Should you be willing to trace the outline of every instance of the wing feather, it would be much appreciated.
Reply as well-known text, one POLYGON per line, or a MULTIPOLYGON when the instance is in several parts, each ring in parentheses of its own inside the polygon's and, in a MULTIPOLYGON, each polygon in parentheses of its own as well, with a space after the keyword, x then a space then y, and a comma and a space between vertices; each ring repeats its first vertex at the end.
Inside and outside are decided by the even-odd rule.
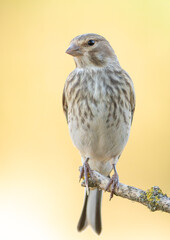
POLYGON ((130 96, 131 112, 131 124, 133 120, 133 117, 135 109, 136 101, 134 87, 133 83, 128 73, 124 70, 123 71, 123 75, 124 73, 125 80, 128 85, 130 89, 130 96))
POLYGON ((68 106, 66 98, 65 90, 65 86, 63 90, 62 100, 62 104, 63 110, 68 124, 68 106))

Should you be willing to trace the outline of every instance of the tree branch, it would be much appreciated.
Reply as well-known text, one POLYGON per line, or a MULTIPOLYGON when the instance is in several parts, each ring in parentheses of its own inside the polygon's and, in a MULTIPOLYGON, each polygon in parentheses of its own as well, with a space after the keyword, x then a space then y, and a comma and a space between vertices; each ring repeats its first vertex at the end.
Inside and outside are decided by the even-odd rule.
MULTIPOLYGON (((117 190, 116 188, 115 193, 115 195, 118 196, 137 202, 138 202, 146 206, 152 211, 160 210, 166 212, 170 213, 170 197, 169 199, 165 193, 164 195, 162 191, 159 187, 155 186, 146 191, 130 186, 120 183, 119 185, 119 189, 117 190)), ((89 180, 89 187, 93 188, 96 187, 104 191, 109 181, 109 178, 102 175, 96 171, 93 171, 93 181, 90 177, 89 180)), ((85 182, 83 181, 81 185, 85 188, 85 182)), ((109 191, 110 193, 110 188, 109 191)))

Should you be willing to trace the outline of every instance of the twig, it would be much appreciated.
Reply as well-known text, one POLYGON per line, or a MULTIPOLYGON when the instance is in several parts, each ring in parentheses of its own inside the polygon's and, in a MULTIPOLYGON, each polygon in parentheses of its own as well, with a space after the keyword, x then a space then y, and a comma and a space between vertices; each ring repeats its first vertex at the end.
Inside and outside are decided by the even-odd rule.
MULTIPOLYGON (((120 182, 119 187, 118 191, 116 188, 115 192, 115 195, 118 196, 137 202, 138 202, 146 206, 152 211, 160 210, 166 212, 170 213, 170 199, 165 193, 164 195, 162 191, 159 187, 155 186, 146 191, 130 186, 121 183, 120 182)), ((89 180, 89 187, 93 188, 96 187, 104 191, 109 181, 109 178, 102 175, 96 171, 93 171, 93 181, 90 177, 89 180)), ((84 181, 80 184, 84 187, 85 187, 85 183, 84 181)), ((109 191, 110 193, 110 188, 109 191)))

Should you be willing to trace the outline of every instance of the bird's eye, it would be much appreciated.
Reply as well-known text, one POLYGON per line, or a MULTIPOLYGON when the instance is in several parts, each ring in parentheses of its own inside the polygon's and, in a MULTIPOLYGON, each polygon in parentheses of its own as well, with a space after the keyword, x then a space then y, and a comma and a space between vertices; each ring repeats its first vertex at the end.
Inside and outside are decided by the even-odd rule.
POLYGON ((91 46, 95 44, 95 41, 93 40, 89 40, 88 43, 89 46, 91 46))

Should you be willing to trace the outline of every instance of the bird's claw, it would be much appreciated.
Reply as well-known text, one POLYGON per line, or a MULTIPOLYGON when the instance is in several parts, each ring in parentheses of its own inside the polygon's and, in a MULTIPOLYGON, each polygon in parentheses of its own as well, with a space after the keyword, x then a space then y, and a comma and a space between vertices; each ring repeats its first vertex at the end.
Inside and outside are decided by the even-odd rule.
POLYGON ((111 179, 110 179, 108 184, 107 185, 105 189, 105 191, 108 191, 110 187, 110 193, 111 191, 110 195, 110 199, 108 200, 111 200, 114 194, 116 188, 118 191, 119 187, 119 177, 117 173, 114 173, 114 174, 111 179))
POLYGON ((89 158, 88 160, 87 158, 83 165, 80 171, 80 175, 79 180, 80 181, 83 177, 84 176, 85 183, 87 191, 87 195, 89 193, 88 180, 89 177, 93 178, 93 173, 88 163, 89 158))

